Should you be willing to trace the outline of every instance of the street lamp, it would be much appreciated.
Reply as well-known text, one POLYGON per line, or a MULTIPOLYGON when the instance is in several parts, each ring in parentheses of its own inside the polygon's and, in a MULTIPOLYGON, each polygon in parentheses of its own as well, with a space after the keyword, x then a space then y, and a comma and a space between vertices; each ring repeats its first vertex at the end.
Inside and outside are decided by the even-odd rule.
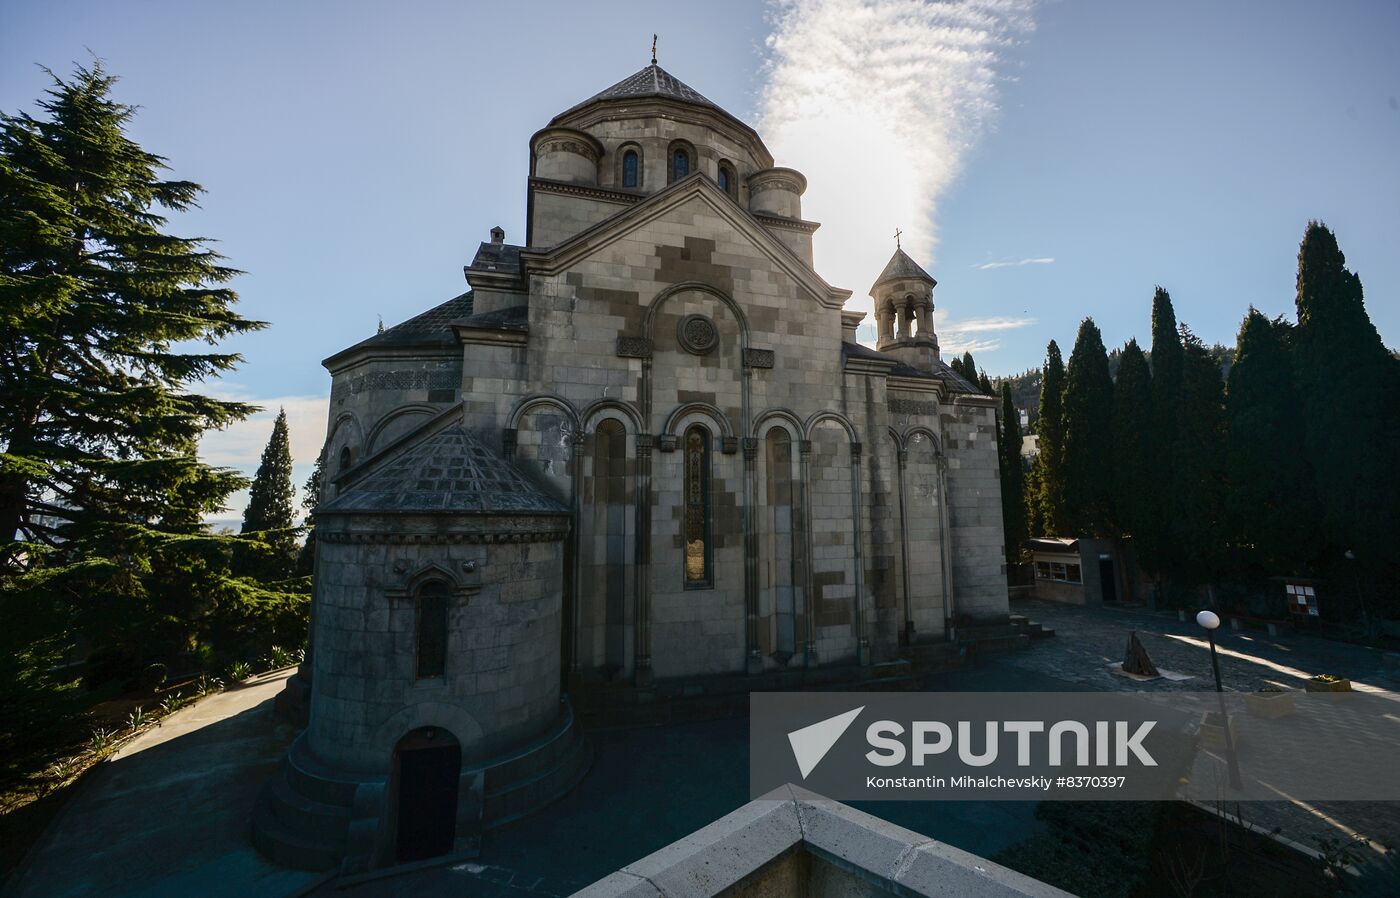
POLYGON ((1210 648, 1212 665, 1219 704, 1221 722, 1224 733, 1230 782, 1232 788, 1239 791, 1243 788, 1233 742, 1233 738, 1223 697, 1223 688, 1217 654, 1214 634, 1221 622, 1219 616, 1210 610, 1201 610, 1196 617, 1196 622, 1207 631, 1210 648))

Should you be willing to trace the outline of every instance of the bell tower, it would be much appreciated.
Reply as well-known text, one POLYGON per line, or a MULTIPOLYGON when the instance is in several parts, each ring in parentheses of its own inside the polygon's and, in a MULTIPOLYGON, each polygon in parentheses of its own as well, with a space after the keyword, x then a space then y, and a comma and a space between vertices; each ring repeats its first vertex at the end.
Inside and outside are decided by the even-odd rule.
POLYGON ((877 348, 914 367, 930 372, 940 357, 938 343, 933 324, 933 290, 938 282, 925 271, 903 249, 898 248, 870 290, 875 306, 875 315, 878 333, 877 348))

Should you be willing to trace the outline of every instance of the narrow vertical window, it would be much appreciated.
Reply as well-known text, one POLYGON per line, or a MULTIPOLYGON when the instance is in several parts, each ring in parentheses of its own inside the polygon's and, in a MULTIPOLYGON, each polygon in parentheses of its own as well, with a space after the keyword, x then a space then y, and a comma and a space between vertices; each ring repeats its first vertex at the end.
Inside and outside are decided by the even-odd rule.
POLYGON ((685 177, 689 174, 690 162, 688 151, 679 148, 674 151, 673 158, 673 180, 679 180, 685 177))
POLYGON ((351 448, 347 447, 343 447, 339 455, 338 466, 338 470, 342 472, 346 470, 351 466, 352 458, 351 448))
POLYGON ((636 188, 638 185, 638 156, 636 152, 629 150, 624 154, 622 166, 622 186, 628 188, 636 188))
POLYGON ((447 611, 448 587, 442 580, 431 580, 422 584, 417 591, 417 679, 440 677, 444 675, 447 640, 447 611))
POLYGON ((710 480, 710 435, 703 427, 693 426, 686 433, 684 443, 684 502, 685 588, 705 588, 712 585, 711 561, 710 480))
POLYGON ((720 162, 718 169, 718 175, 717 182, 721 189, 737 200, 737 180, 732 166, 726 162, 720 162))

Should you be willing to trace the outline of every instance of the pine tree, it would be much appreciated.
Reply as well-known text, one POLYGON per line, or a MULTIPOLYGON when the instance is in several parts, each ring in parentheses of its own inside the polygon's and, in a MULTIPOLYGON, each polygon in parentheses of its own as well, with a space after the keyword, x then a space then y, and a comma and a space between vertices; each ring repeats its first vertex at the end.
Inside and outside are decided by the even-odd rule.
POLYGON ((1151 433, 1152 415, 1151 377, 1146 359, 1136 340, 1132 338, 1122 350, 1113 395, 1113 461, 1112 478, 1115 524, 1120 533, 1136 537, 1149 522, 1152 512, 1150 486, 1153 478, 1151 433))
POLYGON ((1010 382, 1004 382, 1001 388, 1002 410, 1001 438, 1000 443, 1001 457, 1000 464, 1004 535, 1007 563, 1015 563, 1020 555, 1021 544, 1027 536, 1025 490, 1025 475, 1020 452, 1022 439, 1018 412, 1014 405, 1010 382))
POLYGON ((1294 336, 1294 367, 1307 453, 1314 469, 1317 494, 1324 506, 1324 532, 1336 554, 1351 549, 1362 564, 1379 574, 1378 566, 1400 564, 1395 535, 1400 531, 1400 470, 1395 463, 1396 447, 1400 441, 1400 364, 1388 353, 1366 311, 1360 278, 1345 267, 1345 259, 1332 232, 1319 222, 1310 222, 1299 250, 1296 300, 1298 323, 1294 336))
POLYGON ((1111 438, 1113 418, 1113 384, 1108 371, 1107 355, 1099 330, 1090 317, 1081 324, 1067 369, 1063 414, 1063 470, 1065 514, 1074 535, 1109 535, 1112 519, 1111 486, 1113 455, 1111 438))
POLYGON ((1140 562, 1145 570, 1157 576, 1160 588, 1166 574, 1179 557, 1173 550, 1167 530, 1172 499, 1176 486, 1176 463, 1172 452, 1177 432, 1177 419, 1181 390, 1183 349, 1171 298, 1165 289, 1157 287, 1153 296, 1151 320, 1152 341, 1150 362, 1152 389, 1150 438, 1152 476, 1149 482, 1149 499, 1150 511, 1135 534, 1135 545, 1140 562))
POLYGON ((1063 412, 1065 372, 1060 349, 1055 341, 1051 340, 1047 347, 1047 354, 1041 380, 1040 415, 1037 429, 1039 450, 1036 461, 1036 478, 1039 482, 1038 515, 1041 535, 1059 536, 1067 534, 1070 528, 1064 512, 1063 435, 1063 412))
POLYGON ((1315 497, 1313 472, 1299 445, 1298 401, 1291 353, 1292 327, 1281 319, 1271 320, 1251 307, 1240 328, 1234 359, 1228 378, 1226 409, 1227 424, 1226 493, 1224 523, 1227 543, 1234 547, 1242 562, 1257 575, 1306 573, 1317 552, 1316 528, 1321 515, 1315 497))
POLYGON ((0 588, 6 601, 61 595, 100 647, 133 656, 169 654, 254 607, 293 614, 304 597, 266 593, 229 575, 232 541, 208 533, 200 522, 247 482, 234 471, 202 465, 195 452, 200 435, 246 416, 252 407, 199 394, 192 387, 237 365, 237 354, 185 351, 197 341, 208 344, 264 326, 235 313, 236 294, 224 285, 237 274, 201 239, 168 234, 166 215, 192 208, 203 189, 191 182, 164 178, 165 160, 135 144, 124 132, 135 110, 112 99, 113 77, 98 65, 77 68, 70 81, 57 76, 39 107, 41 116, 0 114, 0 396, 0 444, 0 588))
POLYGON ((242 526, 243 534, 257 534, 272 550, 255 569, 260 577, 267 580, 280 580, 291 576, 296 556, 296 536, 293 506, 294 490, 291 479, 292 468, 287 420, 284 408, 279 410, 271 435, 262 455, 259 467, 251 484, 249 502, 245 510, 242 526))
POLYGON ((1176 463, 1176 484, 1168 504, 1167 531, 1175 559, 1168 576, 1175 586, 1191 588, 1207 583, 1220 568, 1222 537, 1221 519, 1224 495, 1224 398, 1220 367, 1206 346, 1183 327, 1182 383, 1177 418, 1177 431, 1170 447, 1176 463))

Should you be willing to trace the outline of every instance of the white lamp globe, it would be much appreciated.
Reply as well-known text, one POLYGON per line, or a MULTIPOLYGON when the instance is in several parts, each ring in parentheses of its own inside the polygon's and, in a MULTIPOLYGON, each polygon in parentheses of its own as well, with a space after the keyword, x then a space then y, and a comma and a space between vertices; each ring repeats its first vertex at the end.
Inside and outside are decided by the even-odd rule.
POLYGON ((1196 617, 1196 622, 1205 629, 1214 630, 1220 626, 1220 619, 1217 614, 1209 610, 1201 610, 1196 617))

